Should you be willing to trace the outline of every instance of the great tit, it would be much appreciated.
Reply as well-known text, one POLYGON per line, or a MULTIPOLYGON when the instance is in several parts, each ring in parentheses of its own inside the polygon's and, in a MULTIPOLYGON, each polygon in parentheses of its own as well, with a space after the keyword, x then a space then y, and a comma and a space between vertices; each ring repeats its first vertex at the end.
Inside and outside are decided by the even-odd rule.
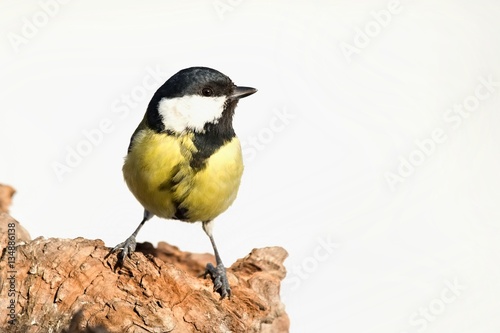
POLYGON ((144 208, 144 215, 139 225, 129 238, 112 249, 107 256, 121 249, 118 255, 118 263, 123 264, 124 259, 135 251, 137 234, 147 220, 155 216, 187 222, 200 222, 212 245, 216 261, 215 267, 209 262, 206 267, 205 276, 210 275, 214 284, 214 291, 219 292, 221 299, 232 294, 227 278, 225 269, 217 249, 212 232, 213 220, 230 206, 236 198, 243 170, 241 146, 233 128, 232 122, 235 108, 239 100, 256 92, 255 88, 236 86, 227 76, 216 70, 205 67, 191 67, 180 71, 167 80, 156 92, 149 103, 144 117, 132 135, 123 167, 124 178, 129 189, 144 208))

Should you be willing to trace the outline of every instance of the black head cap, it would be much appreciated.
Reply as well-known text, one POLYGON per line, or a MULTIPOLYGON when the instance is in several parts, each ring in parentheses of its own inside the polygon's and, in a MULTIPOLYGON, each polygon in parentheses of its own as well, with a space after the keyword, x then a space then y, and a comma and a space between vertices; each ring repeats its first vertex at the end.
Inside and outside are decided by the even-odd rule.
POLYGON ((152 99, 156 98, 160 99, 165 97, 168 98, 180 97, 188 95, 198 95, 211 94, 206 89, 211 89, 214 96, 230 95, 235 86, 230 78, 216 70, 205 67, 190 67, 180 71, 167 80, 157 91, 152 99))

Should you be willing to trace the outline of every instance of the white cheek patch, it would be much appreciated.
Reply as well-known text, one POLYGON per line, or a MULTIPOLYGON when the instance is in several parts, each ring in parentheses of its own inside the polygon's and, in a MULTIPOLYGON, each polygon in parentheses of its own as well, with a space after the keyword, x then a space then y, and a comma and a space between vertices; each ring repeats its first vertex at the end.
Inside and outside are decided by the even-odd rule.
POLYGON ((189 129, 201 132, 205 124, 211 122, 216 122, 222 115, 224 108, 226 97, 222 96, 218 97, 205 97, 197 95, 192 95, 183 97, 169 98, 165 98, 161 99, 158 105, 158 111, 162 118, 165 129, 173 131, 177 133, 181 133, 187 129, 189 129))

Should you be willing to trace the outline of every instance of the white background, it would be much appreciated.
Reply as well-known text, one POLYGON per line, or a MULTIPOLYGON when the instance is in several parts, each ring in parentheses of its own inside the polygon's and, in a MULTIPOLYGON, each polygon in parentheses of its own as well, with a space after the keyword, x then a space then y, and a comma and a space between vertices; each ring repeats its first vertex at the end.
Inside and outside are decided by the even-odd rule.
MULTIPOLYGON (((255 247, 280 245, 288 249, 288 276, 281 289, 294 332, 475 332, 500 332, 500 162, 500 84, 500 2, 492 0, 470 1, 331 1, 316 2, 243 0, 187 1, 175 5, 162 1, 60 1, 0 1, 0 181, 18 189, 11 212, 34 236, 101 239, 110 247, 127 238, 139 222, 143 211, 123 182, 121 168, 130 137, 158 85, 152 79, 150 71, 161 71, 164 80, 182 68, 198 65, 213 67, 230 76, 236 84, 257 87, 258 93, 240 101, 233 124, 244 145, 246 167, 239 195, 233 206, 216 220, 215 236, 226 267, 255 247), (53 165, 65 164, 70 150, 80 147, 86 154, 68 170, 58 179, 53 165), (84 133, 94 133, 104 120, 108 132, 94 137, 91 147, 84 133), (466 102, 473 106, 473 111, 455 115, 453 108, 466 102), (481 79, 494 81, 491 92, 481 86, 481 79), (437 129, 441 143, 428 143, 437 129), (386 175, 401 177, 390 186, 386 175), (132 95, 131 107, 121 100, 132 95)), ((210 244, 200 226, 153 219, 142 229, 137 241, 167 241, 187 251, 211 252, 210 244)))

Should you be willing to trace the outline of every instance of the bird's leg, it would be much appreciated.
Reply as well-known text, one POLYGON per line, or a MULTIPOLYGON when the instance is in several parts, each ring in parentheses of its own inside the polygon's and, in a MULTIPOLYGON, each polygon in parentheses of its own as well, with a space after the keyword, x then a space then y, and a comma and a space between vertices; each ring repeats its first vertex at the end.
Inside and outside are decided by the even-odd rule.
POLYGON ((105 259, 115 252, 122 248, 122 251, 118 255, 118 260, 117 264, 122 265, 124 261, 125 257, 129 256, 135 251, 136 245, 136 237, 138 233, 146 221, 155 216, 148 211, 144 209, 144 215, 142 221, 130 237, 129 237, 123 242, 117 245, 106 255, 105 259))
POLYGON ((216 266, 214 267, 210 262, 206 266, 206 270, 204 276, 210 275, 211 278, 214 284, 214 291, 218 291, 221 296, 221 300, 226 297, 230 298, 231 294, 231 290, 228 281, 225 268, 223 264, 217 249, 212 233, 212 220, 207 222, 203 222, 203 229, 208 236, 211 242, 213 248, 216 261, 216 266))

